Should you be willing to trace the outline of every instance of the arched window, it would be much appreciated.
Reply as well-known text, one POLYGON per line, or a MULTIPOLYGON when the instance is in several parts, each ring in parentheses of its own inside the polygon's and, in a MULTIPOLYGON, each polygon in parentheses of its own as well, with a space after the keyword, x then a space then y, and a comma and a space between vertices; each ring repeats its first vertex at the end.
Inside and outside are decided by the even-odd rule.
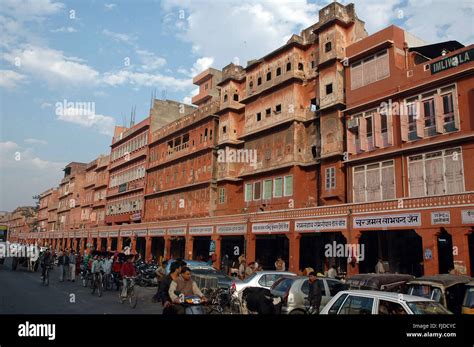
POLYGON ((238 94, 234 94, 233 96, 233 100, 235 101, 239 101, 239 97, 238 94))
POLYGON ((224 94, 224 102, 227 102, 228 97, 227 94, 224 94))
POLYGON ((290 71, 291 69, 291 62, 288 62, 286 66, 286 71, 290 71))
POLYGON ((280 76, 281 74, 281 69, 279 66, 276 70, 276 76, 280 76))
POLYGON ((304 67, 303 68, 303 63, 298 63, 298 70, 303 71, 304 67))
POLYGON ((207 140, 208 133, 208 129, 206 128, 204 132, 204 142, 208 141, 207 140))

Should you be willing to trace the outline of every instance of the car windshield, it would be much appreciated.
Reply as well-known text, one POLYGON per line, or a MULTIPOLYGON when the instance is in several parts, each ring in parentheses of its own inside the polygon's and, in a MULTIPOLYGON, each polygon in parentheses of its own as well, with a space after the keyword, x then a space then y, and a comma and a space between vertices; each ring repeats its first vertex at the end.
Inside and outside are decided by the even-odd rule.
POLYGON ((463 304, 464 307, 470 308, 474 308, 474 287, 469 287, 469 288, 466 292, 463 304))
POLYGON ((248 283, 257 276, 257 273, 254 273, 252 274, 248 277, 243 280, 244 283, 248 283))
POLYGON ((407 302, 408 307, 412 310, 414 314, 449 314, 452 312, 450 312, 440 304, 436 302, 425 301, 421 301, 419 302, 407 302))
POLYGON ((410 286, 409 293, 410 295, 419 296, 434 300, 434 301, 439 302, 441 298, 441 290, 438 288, 427 285, 422 285, 415 284, 410 286))

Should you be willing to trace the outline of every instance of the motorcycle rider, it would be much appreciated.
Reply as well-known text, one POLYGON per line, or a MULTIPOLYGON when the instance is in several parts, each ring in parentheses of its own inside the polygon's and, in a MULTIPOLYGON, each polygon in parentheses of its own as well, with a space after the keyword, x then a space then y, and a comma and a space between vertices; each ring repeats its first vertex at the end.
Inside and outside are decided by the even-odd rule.
POLYGON ((188 267, 183 267, 179 276, 171 282, 168 294, 170 298, 174 304, 180 304, 180 299, 176 293, 177 292, 186 296, 196 295, 204 302, 207 300, 200 290, 196 283, 192 280, 191 275, 191 269, 188 267))
POLYGON ((177 260, 172 262, 170 266, 170 273, 160 282, 158 298, 161 299, 163 307, 163 314, 177 314, 181 309, 184 313, 184 308, 179 305, 173 305, 169 293, 169 289, 172 282, 176 280, 179 276, 183 267, 187 265, 183 260, 177 260))

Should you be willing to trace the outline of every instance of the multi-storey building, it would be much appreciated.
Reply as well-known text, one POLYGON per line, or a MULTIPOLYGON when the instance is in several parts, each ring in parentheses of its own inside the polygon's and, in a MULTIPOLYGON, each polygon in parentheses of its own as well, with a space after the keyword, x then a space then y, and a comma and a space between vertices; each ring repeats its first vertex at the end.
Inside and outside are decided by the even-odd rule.
POLYGON ((57 245, 61 247, 71 246, 71 241, 69 237, 68 231, 76 229, 84 228, 84 223, 81 218, 82 211, 81 207, 84 188, 86 163, 72 162, 67 165, 64 169, 64 177, 61 181, 58 189, 59 193, 59 198, 57 213, 57 220, 59 233, 57 245))
POLYGON ((474 180, 468 175, 474 168, 473 163, 469 160, 474 154, 474 129, 473 110, 474 82, 473 71, 474 45, 466 47, 455 41, 451 41, 428 45, 396 26, 390 26, 347 48, 348 67, 346 71, 347 108, 345 112, 348 156, 345 164, 347 171, 347 194, 349 202, 358 203, 397 201, 399 208, 404 208, 404 199, 416 199, 421 202, 418 209, 410 211, 411 215, 421 219, 392 230, 382 226, 365 228, 354 226, 356 236, 367 251, 365 260, 359 263, 359 272, 372 271, 378 258, 384 259, 391 272, 423 273, 446 273, 453 268, 459 269, 473 267, 469 264, 468 245, 473 243, 472 228, 466 224, 472 211, 454 207, 457 195, 474 190, 474 180))
POLYGON ((38 231, 36 226, 37 218, 37 213, 34 207, 29 206, 25 206, 16 208, 12 213, 8 215, 9 218, 8 223, 8 227, 9 233, 16 234, 24 234, 25 238, 30 237, 31 233, 35 233, 38 231))
POLYGON ((56 212, 58 205, 59 200, 58 199, 59 193, 57 188, 51 188, 46 191, 40 195, 38 213, 38 223, 39 231, 44 232, 57 229, 57 217, 56 212))
MULTIPOLYGON (((195 109, 187 105, 178 105, 183 112, 180 118, 166 125, 151 132, 147 178, 146 204, 145 219, 151 221, 207 216, 211 215, 215 209, 216 193, 215 179, 217 116, 215 115, 219 108, 217 84, 221 78, 221 72, 214 69, 208 69, 194 78, 193 83, 199 86, 199 93, 191 100, 199 107, 195 109)), ((165 247, 174 257, 193 256, 198 254, 207 257, 209 252, 210 235, 189 236, 186 241, 184 237, 186 230, 182 228, 177 228, 165 247)))
POLYGON ((216 252, 218 266, 222 255, 245 254, 248 261, 257 260, 265 269, 271 269, 277 256, 282 256, 292 272, 310 266, 322 272, 332 263, 348 274, 373 271, 378 258, 382 258, 390 272, 405 272, 417 275, 448 272, 453 267, 457 273, 472 274, 474 254, 474 194, 473 165, 468 159, 474 150, 473 132, 474 120, 473 45, 466 47, 455 41, 429 45, 393 25, 368 37, 352 6, 332 3, 320 10, 319 22, 291 37, 286 44, 260 59, 250 61, 245 68, 231 63, 220 71, 210 68, 193 78, 200 91, 192 100, 197 108, 169 101, 155 100, 149 118, 129 129, 117 128, 110 157, 105 226, 92 224, 79 235, 84 238, 81 247, 93 244, 121 250, 126 244, 146 255, 193 258, 216 252))

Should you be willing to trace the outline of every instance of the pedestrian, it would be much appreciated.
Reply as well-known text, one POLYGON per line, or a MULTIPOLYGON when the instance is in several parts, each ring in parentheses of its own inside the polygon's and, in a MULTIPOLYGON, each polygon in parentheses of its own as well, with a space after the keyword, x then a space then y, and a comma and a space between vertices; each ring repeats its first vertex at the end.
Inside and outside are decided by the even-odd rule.
POLYGON ((246 268, 245 269, 245 277, 251 276, 254 271, 255 267, 254 268, 255 262, 250 262, 246 268))
POLYGON ((315 272, 314 271, 309 274, 309 288, 308 299, 310 306, 314 311, 315 314, 319 314, 319 312, 322 296, 320 284, 315 272))
POLYGON ((275 267, 276 271, 285 271, 286 267, 285 263, 281 257, 282 256, 278 256, 276 261, 275 263, 275 267))
POLYGON ((58 255, 58 264, 60 273, 59 274, 59 281, 62 282, 63 282, 66 275, 67 268, 68 270, 69 268, 69 259, 67 255, 61 250, 58 255))
POLYGON ((337 269, 336 271, 335 265, 331 265, 331 266, 328 271, 327 273, 327 277, 330 278, 336 278, 337 274, 337 269))
POLYGON ((222 257, 221 266, 221 270, 227 275, 229 275, 229 271, 230 261, 228 254, 225 254, 223 258, 222 257))
POLYGON ((74 251, 72 249, 69 255, 69 273, 70 279, 67 280, 70 281, 75 282, 76 268, 76 255, 74 251))
POLYGON ((238 277, 239 275, 239 264, 238 259, 235 259, 234 257, 234 259, 230 265, 230 276, 233 277, 238 277))
POLYGON ((377 263, 375 267, 375 273, 380 274, 381 274, 385 273, 385 269, 382 258, 379 258, 377 263))
POLYGON ((239 271, 238 271, 240 279, 244 279, 245 277, 245 271, 246 269, 245 258, 240 262, 239 267, 239 271))

